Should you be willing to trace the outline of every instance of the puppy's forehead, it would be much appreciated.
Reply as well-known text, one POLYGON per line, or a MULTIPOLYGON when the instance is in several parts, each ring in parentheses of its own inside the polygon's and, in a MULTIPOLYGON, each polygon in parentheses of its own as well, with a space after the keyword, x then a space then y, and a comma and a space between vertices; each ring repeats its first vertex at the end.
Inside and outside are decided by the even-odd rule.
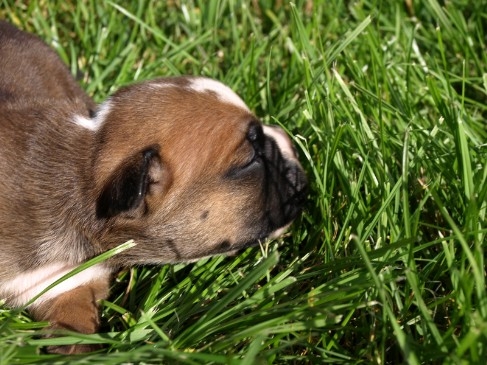
POLYGON ((249 111, 248 107, 238 95, 231 89, 227 86, 218 81, 211 79, 198 77, 189 79, 188 87, 193 90, 202 93, 206 92, 210 92, 215 94, 219 100, 225 103, 232 104, 245 110, 249 111))
MULTIPOLYGON (((217 81, 200 77, 175 77, 155 80, 127 87, 119 91, 101 105, 91 129, 95 131, 100 147, 98 153, 97 162, 100 181, 126 158, 150 145, 160 145, 160 152, 167 166, 172 166, 173 175, 186 176, 198 174, 203 171, 209 175, 214 171, 225 169, 235 158, 244 158, 246 151, 239 148, 245 138, 250 123, 256 119, 241 98, 228 87, 217 81)), ((80 121, 74 121, 81 125, 80 121)))

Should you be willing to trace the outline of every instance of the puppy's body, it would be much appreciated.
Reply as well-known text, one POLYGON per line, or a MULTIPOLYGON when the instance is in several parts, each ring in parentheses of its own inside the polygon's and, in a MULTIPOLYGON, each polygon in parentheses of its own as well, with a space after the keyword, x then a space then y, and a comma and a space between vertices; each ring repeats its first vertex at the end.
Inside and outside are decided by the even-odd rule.
MULTIPOLYGON (((93 246, 87 243, 87 237, 83 234, 85 222, 89 217, 80 220, 80 212, 89 212, 91 202, 86 199, 86 188, 90 163, 89 157, 92 153, 94 135, 87 130, 73 124, 69 129, 65 127, 74 112, 84 112, 84 106, 77 101, 33 100, 28 107, 16 102, 0 103, 2 152, 0 156, 0 170, 2 174, 0 181, 0 230, 3 240, 10 242, 9 249, 0 255, 0 280, 26 271, 34 267, 60 261, 75 264, 95 254, 93 246)), ((97 223, 92 220, 89 224, 97 223)))
POLYGON ((0 21, 0 135, 1 141, 0 166, 0 239, 10 243, 9 250, 4 250, 0 256, 0 287, 6 280, 30 269, 61 260, 74 264, 93 254, 81 254, 91 245, 83 245, 78 234, 67 228, 67 212, 73 217, 73 207, 68 202, 78 205, 86 199, 80 199, 80 174, 92 153, 93 142, 89 142, 93 135, 79 126, 66 127, 73 115, 82 115, 88 118, 97 106, 81 89, 54 51, 34 36, 23 32, 5 22, 0 21), (71 246, 67 249, 59 248, 60 256, 52 252, 53 247, 61 246, 61 242, 71 246), (59 190, 56 180, 66 185, 66 189, 59 190), (74 193, 79 199, 72 198, 74 193))
POLYGON ((21 31, 8 23, 0 20, 0 103, 9 100, 29 102, 36 99, 69 100, 80 99, 81 103, 85 105, 87 112, 95 110, 95 104, 76 82, 71 75, 68 69, 59 58, 57 54, 35 36, 21 31))
MULTIPOLYGON (((289 140, 281 129, 261 125, 238 96, 221 83, 204 78, 186 77, 160 79, 130 86, 119 91, 100 106, 92 119, 93 103, 76 84, 65 67, 41 41, 0 22, 0 61, 0 86, 0 295, 9 305, 20 306, 64 274, 86 260, 132 238, 138 244, 104 264, 90 268, 49 291, 33 303, 31 310, 37 318, 50 321, 53 328, 67 328, 86 333, 95 333, 98 323, 96 301, 107 296, 110 273, 117 267, 137 264, 191 261, 202 257, 236 250, 256 244, 260 240, 277 234, 295 218, 304 200, 306 180, 289 140), (12 61, 21 56, 27 61, 17 64, 12 61)), ((52 349, 61 352, 82 352, 90 349, 80 346, 52 349)))

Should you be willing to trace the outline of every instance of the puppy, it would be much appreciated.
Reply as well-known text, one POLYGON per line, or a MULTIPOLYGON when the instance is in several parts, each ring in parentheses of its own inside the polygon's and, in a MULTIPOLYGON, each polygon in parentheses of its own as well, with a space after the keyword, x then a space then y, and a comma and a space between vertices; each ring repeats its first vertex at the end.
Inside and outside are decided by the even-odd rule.
MULTIPOLYGON (((87 260, 133 238, 136 245, 101 264, 90 267, 43 294, 28 307, 35 319, 48 321, 52 329, 68 329, 88 334, 96 332, 99 322, 97 301, 108 296, 110 275, 121 267, 143 264, 161 264, 192 261, 203 257, 235 251, 254 245, 268 237, 277 237, 300 212, 306 195, 306 178, 290 140, 281 128, 263 125, 235 93, 219 82, 201 77, 178 77, 158 79, 122 88, 98 107, 81 89, 57 55, 39 39, 23 32, 4 22, 0 22, 0 296, 11 307, 23 306, 49 285, 87 260)), ((50 352, 77 353, 93 350, 90 345, 50 347, 50 352)))

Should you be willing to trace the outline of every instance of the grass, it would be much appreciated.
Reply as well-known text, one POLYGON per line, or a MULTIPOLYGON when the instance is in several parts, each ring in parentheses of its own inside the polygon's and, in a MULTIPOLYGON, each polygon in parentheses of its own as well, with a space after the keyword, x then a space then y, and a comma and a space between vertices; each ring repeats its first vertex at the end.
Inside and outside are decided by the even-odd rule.
POLYGON ((487 11, 486 2, 446 1, 295 1, 153 1, 125 2, 89 0, 83 2, 34 0, 27 3, 1 0, 0 16, 43 38, 55 48, 97 102, 124 84, 165 75, 194 74, 217 78, 231 86, 266 123, 280 124, 292 134, 312 186, 305 212, 286 237, 228 258, 218 257, 187 265, 136 268, 120 274, 103 309, 104 326, 100 335, 86 336, 72 334, 53 339, 38 338, 43 323, 34 323, 26 313, 0 308, 0 364, 112 364, 131 363, 154 364, 280 364, 284 363, 379 364, 484 364, 487 356, 487 297, 485 280, 487 169, 487 54, 485 50, 487 11), (72 358, 39 353, 40 345, 68 343, 75 341, 104 342, 104 351, 72 358))

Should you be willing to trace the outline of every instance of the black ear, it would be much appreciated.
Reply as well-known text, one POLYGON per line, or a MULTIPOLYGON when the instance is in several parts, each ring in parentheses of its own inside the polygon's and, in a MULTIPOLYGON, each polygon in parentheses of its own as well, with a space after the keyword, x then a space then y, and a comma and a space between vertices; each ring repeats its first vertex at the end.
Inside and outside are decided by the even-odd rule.
POLYGON ((134 212, 144 204, 144 200, 151 180, 151 171, 160 171, 160 167, 161 161, 159 155, 159 150, 158 146, 150 146, 125 160, 115 171, 104 188, 98 200, 96 213, 98 218, 109 218, 124 212, 134 212))

